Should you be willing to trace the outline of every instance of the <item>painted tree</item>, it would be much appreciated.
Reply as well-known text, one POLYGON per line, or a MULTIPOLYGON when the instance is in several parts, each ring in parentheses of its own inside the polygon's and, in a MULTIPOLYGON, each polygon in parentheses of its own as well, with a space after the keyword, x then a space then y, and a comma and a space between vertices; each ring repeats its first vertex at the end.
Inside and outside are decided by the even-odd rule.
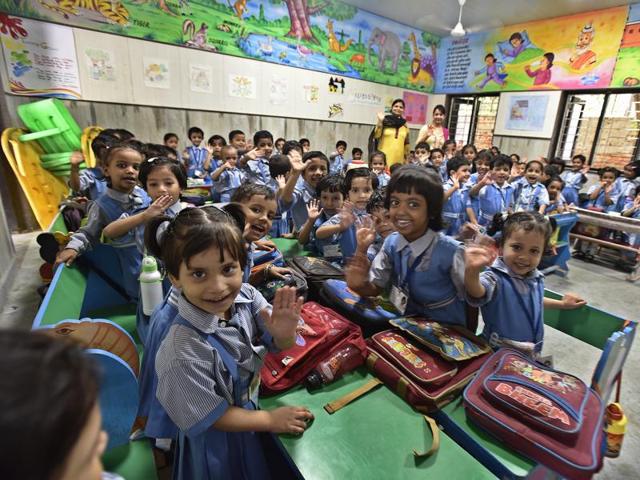
POLYGON ((432 46, 438 47, 440 43, 441 38, 429 32, 422 32, 421 36, 422 38, 423 43, 425 46, 429 46, 434 45, 432 46))
MULTIPOLYGON (((353 17, 357 12, 357 8, 343 3, 337 0, 325 0, 310 5, 307 0, 284 0, 288 10, 290 21, 290 29, 287 36, 311 41, 315 43, 319 43, 312 31, 310 17, 320 11, 329 17, 336 20, 345 20, 353 17)), ((271 3, 278 4, 278 0, 271 0, 271 3)))
POLYGON ((260 4, 259 9, 259 21, 262 23, 266 23, 265 13, 264 12, 264 8, 263 4, 260 4))

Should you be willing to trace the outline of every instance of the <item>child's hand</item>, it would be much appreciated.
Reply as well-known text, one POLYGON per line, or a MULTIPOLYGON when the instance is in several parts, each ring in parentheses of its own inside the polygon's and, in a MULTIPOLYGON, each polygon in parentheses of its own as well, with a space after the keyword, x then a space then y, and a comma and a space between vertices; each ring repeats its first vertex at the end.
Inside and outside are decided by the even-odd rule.
POLYGON ((84 161, 84 155, 79 151, 74 151, 71 155, 70 159, 70 163, 72 167, 78 166, 78 165, 84 161))
POLYGON ((586 175, 589 171, 590 170, 590 166, 588 165, 584 165, 580 170, 582 174, 586 175))
POLYGON ((452 188, 456 190, 458 190, 460 187, 460 182, 457 173, 452 174, 450 177, 452 181, 452 188))
POLYGON ((234 167, 230 161, 226 161, 223 165, 224 170, 233 169, 234 167))
POLYGON ((252 160, 256 160, 260 154, 260 149, 256 148, 254 148, 246 152, 245 156, 251 159, 252 160))
POLYGON ((285 175, 279 175, 275 178, 278 185, 278 189, 281 190, 285 188, 286 183, 286 179, 285 175))
POLYGON ((277 248, 276 244, 272 241, 268 240, 258 240, 254 242, 254 243, 257 249, 258 250, 267 251, 271 251, 277 248))
POLYGON ((74 262, 78 255, 78 251, 69 248, 65 248, 57 254, 54 266, 54 271, 58 265, 63 263, 67 266, 71 266, 73 262, 74 262))
POLYGON ((340 226, 342 232, 346 230, 353 225, 356 219, 353 213, 353 204, 350 201, 344 202, 343 206, 339 213, 340 219, 340 226))
POLYGON ((308 217, 311 221, 315 222, 315 221, 321 214, 323 210, 324 209, 320 208, 320 204, 318 200, 312 199, 307 206, 308 217))
POLYGON ((272 303, 273 307, 272 312, 266 324, 266 328, 273 337, 276 344, 283 349, 290 348, 294 342, 298 323, 303 302, 303 297, 296 297, 297 293, 295 287, 284 287, 277 290, 272 303))
POLYGON ((586 300, 583 299, 575 294, 571 293, 566 293, 563 297, 561 301, 562 304, 562 308, 567 309, 576 309, 587 304, 586 300))
POLYGON ((149 206, 145 212, 145 216, 149 219, 162 215, 167 208, 173 203, 173 199, 169 194, 164 194, 159 197, 149 206))
POLYGON ((369 216, 367 216, 362 218, 358 221, 356 235, 357 247, 365 252, 368 248, 375 240, 376 236, 376 232, 374 227, 373 222, 369 216))
POLYGON ((510 174, 511 177, 517 177, 518 175, 518 169, 517 164, 513 163, 512 166, 510 174))
POLYGON ((480 230, 479 229, 479 225, 469 222, 465 222, 461 228, 458 237, 458 239, 462 241, 467 240, 472 240, 475 236, 479 234, 480 230))
POLYGON ((292 150, 288 155, 291 165, 293 171, 299 173, 303 171, 306 166, 306 163, 302 161, 302 157, 297 150, 292 150))
POLYGON ((468 269, 480 271, 485 267, 490 266, 495 260, 497 256, 495 249, 485 246, 473 244, 466 246, 464 255, 465 259, 465 268, 468 269))
POLYGON ((605 187, 605 193, 609 193, 613 190, 614 186, 614 184, 606 184, 606 182, 603 186, 605 187))
POLYGON ((479 184, 483 186, 492 184, 493 182, 492 176, 491 172, 488 172, 480 179, 479 184))
POLYGON ((306 407, 284 406, 268 411, 271 421, 270 432, 275 433, 302 434, 309 425, 308 421, 313 420, 314 416, 306 407))
POLYGON ((268 270, 271 278, 284 279, 285 279, 285 275, 290 274, 292 274, 291 273, 290 269, 282 267, 274 266, 273 266, 268 270))
POLYGON ((369 277, 370 263, 366 256, 362 255, 354 255, 349 261, 345 269, 345 280, 349 288, 356 290, 364 287, 368 283, 369 277))
POLYGON ((213 146, 208 144, 206 146, 205 144, 205 149, 206 149, 208 153, 212 155, 214 150, 213 151, 213 146))

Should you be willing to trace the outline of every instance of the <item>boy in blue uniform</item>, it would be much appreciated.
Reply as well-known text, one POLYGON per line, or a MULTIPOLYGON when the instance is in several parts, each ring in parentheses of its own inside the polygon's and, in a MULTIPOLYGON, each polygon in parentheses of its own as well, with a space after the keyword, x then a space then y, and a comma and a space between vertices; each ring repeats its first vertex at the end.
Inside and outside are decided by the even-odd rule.
POLYGON ((253 139, 254 145, 254 149, 247 152, 241 157, 239 162, 240 168, 244 169, 247 181, 256 184, 269 186, 273 189, 271 176, 269 170, 269 162, 273 149, 273 136, 269 131, 263 130, 255 133, 253 139))
POLYGON ((588 200, 582 206, 585 208, 599 208, 606 212, 616 211, 617 202, 621 192, 617 189, 616 180, 619 171, 612 167, 605 167, 599 171, 600 178, 600 182, 592 186, 588 190, 588 200))
POLYGON ((525 168, 525 174, 522 180, 518 181, 515 187, 515 211, 537 211, 543 214, 549 202, 549 198, 545 186, 539 181, 544 169, 543 163, 537 160, 533 160, 528 162, 525 168))
POLYGON ((447 166, 449 178, 443 186, 444 192, 444 196, 443 217, 448 224, 445 235, 456 236, 459 232, 465 222, 469 219, 474 224, 478 224, 469 201, 468 190, 466 186, 470 176, 470 163, 465 158, 456 156, 447 162, 447 166))
POLYGON ((560 176, 565 183, 562 193, 568 204, 579 205, 579 192, 587 181, 586 173, 589 171, 589 167, 586 163, 586 156, 579 154, 573 156, 571 163, 571 170, 566 170, 562 172, 560 176))
POLYGON ((346 162, 344 158, 344 153, 347 148, 347 143, 343 140, 339 140, 336 144, 336 152, 329 156, 330 165, 329 174, 342 174, 346 167, 346 162))
POLYGON ((324 240, 317 239, 316 234, 316 230, 323 224, 336 214, 342 208, 344 200, 343 185, 343 178, 339 175, 328 175, 320 180, 317 189, 317 196, 318 200, 311 200, 307 206, 308 214, 308 218, 299 233, 298 238, 298 242, 303 245, 309 245, 310 249, 320 256, 331 257, 331 248, 335 249, 334 245, 339 245, 337 238, 332 237, 324 240))
POLYGON ((192 144, 183 151, 183 159, 187 172, 187 176, 190 178, 204 178, 206 175, 209 169, 211 158, 211 152, 206 148, 200 146, 204 138, 204 132, 198 127, 191 127, 188 131, 188 137, 192 144))
POLYGON ((499 213, 505 213, 512 210, 514 198, 514 188, 508 182, 509 177, 512 167, 512 161, 507 155, 498 155, 491 161, 491 173, 490 182, 481 188, 478 196, 479 212, 478 221, 481 226, 488 226, 492 221, 495 215, 499 213))
POLYGON ((219 193, 220 198, 220 202, 226 203, 230 201, 237 188, 242 184, 245 179, 245 172, 237 167, 238 158, 238 153, 235 147, 229 145, 223 147, 220 154, 221 158, 221 163, 219 167, 211 173, 211 180, 213 181, 215 190, 219 193))

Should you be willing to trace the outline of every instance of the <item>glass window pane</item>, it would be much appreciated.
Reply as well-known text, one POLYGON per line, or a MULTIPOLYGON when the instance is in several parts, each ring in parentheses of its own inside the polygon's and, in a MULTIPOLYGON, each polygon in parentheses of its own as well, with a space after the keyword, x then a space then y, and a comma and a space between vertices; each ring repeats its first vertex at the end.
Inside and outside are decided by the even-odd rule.
POLYGON ((499 102, 499 96, 484 96, 478 98, 478 107, 475 132, 473 143, 478 150, 487 149, 491 147, 493 143, 493 132, 495 125, 499 102))
POLYGON ((596 136, 599 119, 602 112, 605 100, 605 94, 575 94, 568 97, 565 107, 564 116, 561 128, 560 137, 556 150, 556 154, 568 163, 574 154, 582 154, 589 158, 591 154, 596 136))
POLYGON ((619 94, 610 94, 608 100, 598 141, 595 151, 592 165, 595 169, 610 165, 622 171, 624 165, 632 160, 638 141, 638 136, 640 128, 640 94, 634 93, 623 93, 619 94))

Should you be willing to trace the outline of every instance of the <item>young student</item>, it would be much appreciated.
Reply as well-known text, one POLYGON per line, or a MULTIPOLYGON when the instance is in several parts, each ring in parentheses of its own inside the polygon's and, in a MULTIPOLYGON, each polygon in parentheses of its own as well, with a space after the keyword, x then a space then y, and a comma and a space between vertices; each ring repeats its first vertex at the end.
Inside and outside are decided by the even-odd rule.
POLYGON ((271 188, 275 189, 278 205, 276 213, 273 220, 273 224, 269 234, 271 238, 278 238, 290 235, 289 217, 288 213, 280 200, 281 195, 291 171, 291 163, 289 157, 283 154, 276 154, 271 157, 269 161, 269 169, 272 180, 271 188))
POLYGON ((369 169, 377 176, 378 182, 378 188, 383 188, 387 186, 390 179, 390 175, 385 171, 386 167, 386 156, 384 152, 380 151, 375 151, 370 155, 369 165, 369 169))
POLYGON ((438 177, 423 167, 405 164, 393 174, 386 191, 385 204, 388 208, 391 221, 397 231, 387 237, 380 251, 371 263, 364 255, 355 255, 345 271, 346 280, 350 289, 363 296, 376 296, 390 288, 390 299, 401 314, 424 316, 443 323, 463 325, 467 322, 463 283, 464 267, 463 249, 462 244, 438 232, 442 229, 442 206, 444 193, 438 177))
POLYGON ((636 187, 636 179, 640 174, 640 162, 630 162, 624 166, 622 174, 616 181, 616 188, 620 193, 616 207, 616 211, 622 211, 629 200, 633 200, 636 187))
POLYGON ((495 215, 499 213, 505 213, 511 211, 513 207, 514 197, 514 187, 507 182, 512 168, 512 161, 507 155, 499 155, 493 158, 491 165, 491 181, 486 185, 481 188, 478 194, 479 206, 479 210, 478 223, 483 227, 491 224, 495 215))
POLYGON ((256 248, 257 242, 267 235, 271 229, 273 220, 276 214, 277 208, 276 196, 273 190, 263 185, 249 183, 245 183, 237 189, 232 198, 232 202, 241 204, 244 209, 245 220, 244 237, 248 245, 248 259, 245 265, 243 281, 258 285, 264 280, 271 278, 282 278, 285 274, 290 273, 288 269, 275 266, 269 266, 258 276, 250 274, 253 266, 253 254, 256 248))
POLYGON ((430 150, 429 157, 430 163, 438 172, 441 178, 441 182, 443 183, 447 180, 446 163, 444 153, 441 149, 435 148, 430 150))
POLYGON ((429 156, 430 148, 428 143, 424 142, 419 142, 415 147, 415 157, 421 165, 425 165, 430 162, 429 156))
MULTIPOLYGON (((64 249, 57 254, 56 265, 63 262, 69 267, 78 256, 99 242, 103 230, 108 224, 149 204, 149 197, 137 184, 140 165, 143 161, 142 144, 136 140, 113 145, 106 154, 104 166, 104 173, 109 186, 103 195, 89 206, 87 224, 72 235, 71 239, 64 249)), ((139 289, 138 277, 140 272, 141 256, 136 246, 134 230, 119 237, 112 239, 110 243, 115 249, 123 276, 121 285, 132 300, 137 301, 139 289)))
POLYGON ((303 150, 303 154, 307 153, 311 151, 310 140, 307 138, 301 138, 299 141, 300 144, 303 150))
MULTIPOLYGON (((0 479, 14 479, 99 480, 104 477, 101 458, 108 444, 108 436, 101 426, 101 412, 98 404, 99 384, 99 370, 79 344, 37 331, 23 331, 2 329, 0 333, 0 348, 2 352, 0 359, 0 427, 7 440, 3 442, 2 457, 0 464, 0 479), (37 451, 37 460, 33 455, 37 451)), ((123 480, 119 476, 113 475, 108 478, 123 480)))
POLYGON ((366 207, 371 196, 378 186, 377 177, 367 168, 356 168, 348 171, 345 176, 343 187, 345 202, 340 212, 333 216, 318 228, 315 234, 317 241, 330 239, 338 243, 333 245, 340 248, 333 248, 330 257, 335 258, 347 259, 352 257, 356 249, 356 222, 366 215, 366 207))
POLYGON ((211 152, 205 148, 200 146, 204 138, 204 132, 198 127, 191 127, 188 131, 188 137, 192 144, 183 151, 183 158, 187 172, 187 176, 190 178, 204 178, 207 172, 207 168, 211 157, 211 152))
MULTIPOLYGON (((241 471, 244 478, 266 478, 268 469, 260 440, 260 432, 302 434, 313 416, 305 407, 281 407, 274 410, 257 410, 259 377, 262 361, 267 349, 290 347, 294 344, 303 298, 296 298, 295 288, 287 287, 277 290, 272 308, 257 290, 242 283, 242 273, 248 257, 241 231, 228 223, 203 221, 204 214, 199 208, 184 211, 171 221, 159 246, 159 256, 165 264, 172 284, 181 290, 176 316, 156 355, 157 398, 179 430, 173 472, 176 479, 202 479, 235 478, 241 471)), ((160 217, 148 225, 153 235, 163 221, 160 217)))
POLYGON ((356 254, 365 255, 371 263, 382 247, 384 241, 390 234, 394 232, 394 228, 391 222, 389 212, 385 205, 385 199, 380 190, 376 190, 371 197, 367 205, 367 212, 373 220, 368 226, 365 220, 362 226, 356 232, 356 242, 357 240, 356 254))
POLYGON ((456 143, 454 140, 450 139, 444 142, 443 148, 444 154, 444 158, 445 162, 449 160, 455 156, 456 152, 456 143))
POLYGON ((568 211, 568 206, 564 198, 562 193, 564 186, 564 182, 560 176, 553 176, 547 180, 545 185, 549 196, 549 203, 546 208, 544 213, 545 215, 564 213, 568 211))
POLYGON ((216 134, 210 137, 207 142, 207 147, 210 154, 208 166, 207 171, 211 172, 217 169, 222 163, 221 158, 221 152, 223 147, 227 145, 226 140, 221 136, 216 134))
POLYGON ((95 200, 105 192, 107 188, 107 181, 104 175, 103 166, 105 157, 109 148, 120 142, 119 138, 110 132, 114 130, 104 130, 97 136, 92 141, 91 147, 96 159, 96 166, 92 168, 86 168, 80 172, 79 165, 84 161, 84 157, 82 153, 78 151, 73 153, 70 159, 71 167, 69 179, 69 185, 72 191, 80 196, 84 196, 89 200, 95 200))
POLYGON ((560 175, 560 173, 556 167, 557 166, 550 164, 546 164, 543 169, 543 172, 539 179, 542 184, 546 185, 549 179, 560 175))
POLYGON ((338 175, 327 175, 319 181, 316 191, 318 200, 311 200, 307 207, 308 219, 300 230, 298 237, 298 242, 303 245, 308 245, 312 251, 319 255, 326 257, 332 256, 330 250, 336 248, 332 245, 340 245, 335 236, 324 239, 318 239, 316 236, 317 229, 335 215, 342 209, 344 201, 343 182, 342 176, 338 175))
MULTIPOLYGON (((150 319, 148 332, 144 342, 145 354, 142 359, 139 382, 140 401, 137 416, 146 421, 144 427, 144 435, 150 438, 157 439, 156 445, 166 449, 171 440, 177 438, 178 428, 169 417, 156 396, 156 392, 158 381, 155 365, 157 352, 169 329, 178 313, 178 304, 181 293, 176 287, 171 287, 163 302, 153 313, 150 319)), ((202 213, 193 214, 189 219, 192 225, 211 223, 228 223, 242 231, 245 224, 243 207, 238 204, 230 203, 220 209, 213 206, 206 206, 198 208, 202 213)), ((145 237, 145 243, 148 249, 154 256, 158 257, 162 254, 161 246, 164 240, 167 229, 173 217, 166 216, 155 230, 147 230, 145 237)))
POLYGON ((309 201, 316 198, 317 193, 316 190, 320 180, 328 174, 329 168, 329 160, 322 152, 316 151, 312 151, 305 153, 301 158, 296 150, 292 150, 289 155, 292 169, 290 175, 280 196, 283 206, 291 215, 295 229, 300 230, 306 222, 308 213, 307 208, 309 201))
POLYGON ((446 225, 445 235, 456 236, 468 218, 472 224, 477 224, 477 220, 469 201, 468 195, 469 189, 464 185, 468 182, 470 175, 470 164, 464 157, 454 157, 447 162, 447 167, 449 175, 449 180, 443 184, 444 194, 444 202, 442 210, 442 214, 447 226, 446 225))
POLYGON ((469 164, 473 166, 476 158, 478 154, 478 152, 474 144, 468 144, 463 146, 461 150, 461 156, 466 159, 469 163, 469 164))
POLYGON ((366 166, 366 165, 362 159, 363 155, 363 153, 362 149, 356 147, 352 149, 352 156, 347 165, 347 168, 357 168, 366 166))
POLYGON ((545 186, 539 182, 544 166, 539 160, 530 160, 525 167, 525 174, 522 180, 516 184, 514 198, 515 211, 537 211, 543 214, 549 202, 549 198, 545 186))
POLYGON ((235 147, 238 152, 239 156, 244 154, 246 150, 246 137, 244 132, 240 130, 232 130, 228 136, 229 141, 229 145, 235 147))
POLYGON ((587 181, 586 173, 589 171, 589 167, 586 163, 586 156, 579 154, 573 156, 571 163, 571 170, 566 170, 560 175, 565 184, 562 194, 569 204, 579 205, 579 192, 587 181))
MULTIPOLYGON (((628 199, 621 213, 622 216, 640 219, 640 185, 635 190, 633 195, 628 199)), ((628 244, 636 248, 640 248, 640 234, 635 233, 631 234, 625 233, 624 237, 623 237, 628 244)), ((635 265, 637 261, 637 256, 631 252, 625 252, 624 255, 628 263, 635 265)))
POLYGON ((273 137, 271 133, 265 130, 262 130, 255 133, 253 138, 254 148, 246 153, 240 158, 239 163, 240 167, 245 171, 246 179, 249 182, 264 185, 272 186, 271 177, 269 171, 269 162, 273 149, 273 137))
POLYGON ((606 212, 615 211, 620 192, 616 187, 616 179, 618 176, 618 170, 613 167, 604 167, 599 171, 600 182, 590 187, 587 192, 588 200, 582 206, 585 208, 596 208, 606 212))
POLYGON ((166 157, 174 162, 179 163, 178 155, 177 151, 171 148, 164 145, 148 143, 144 145, 143 154, 146 160, 155 157, 166 157))
POLYGON ((559 157, 555 157, 550 161, 549 165, 553 166, 557 169, 558 175, 562 175, 562 174, 565 170, 566 165, 564 161, 559 157))
POLYGON ((475 172, 471 174, 468 182, 469 194, 469 200, 476 219, 479 219, 480 206, 479 203, 479 193, 484 186, 491 184, 491 164, 493 157, 489 150, 486 149, 479 152, 474 159, 475 172))
POLYGON ((561 301, 544 298, 544 275, 537 269, 552 233, 551 224, 538 212, 518 212, 509 216, 503 224, 499 250, 493 245, 468 245, 465 250, 465 268, 464 281, 467 301, 472 305, 481 307, 482 316, 485 323, 483 335, 494 348, 505 346, 513 347, 529 355, 538 356, 542 348, 544 323, 543 318, 543 308, 574 309, 586 305, 585 301, 573 294, 566 293, 561 301))
POLYGON ((219 167, 211 173, 211 179, 214 183, 214 189, 218 192, 220 201, 224 203, 229 202, 237 189, 245 181, 245 171, 238 168, 238 151, 233 145, 227 145, 221 148, 220 157, 221 161, 219 167))
POLYGON ((287 141, 286 141, 283 147, 282 152, 283 155, 288 155, 293 151, 297 151, 301 158, 303 155, 303 151, 302 147, 298 141, 294 140, 289 140, 287 141))
MULTIPOLYGON (((501 152, 498 147, 494 145, 494 146, 491 147, 490 150, 493 155, 496 156, 501 154, 501 152)), ((519 161, 519 156, 518 159, 519 161)))
POLYGON ((329 174, 342 174, 346 167, 346 163, 344 158, 344 154, 347 147, 347 143, 343 140, 339 140, 336 144, 336 151, 329 156, 330 166, 329 174))
POLYGON ((277 153, 282 154, 283 154, 283 148, 286 141, 286 139, 280 137, 276 139, 274 143, 274 147, 277 153))
POLYGON ((166 133, 163 138, 163 143, 165 146, 177 151, 178 150, 179 138, 177 134, 173 133, 169 132, 171 133, 166 133))

